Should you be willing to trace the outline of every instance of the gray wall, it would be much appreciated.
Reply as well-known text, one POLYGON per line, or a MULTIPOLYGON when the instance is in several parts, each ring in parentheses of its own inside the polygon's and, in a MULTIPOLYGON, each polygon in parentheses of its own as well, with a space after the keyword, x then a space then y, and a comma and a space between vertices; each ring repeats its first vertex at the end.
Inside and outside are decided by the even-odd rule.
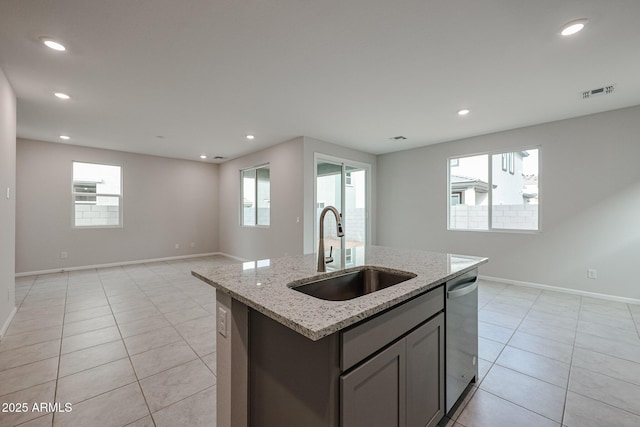
POLYGON ((9 319, 15 308, 15 219, 16 205, 15 201, 16 163, 16 99, 13 91, 1 68, 0 71, 0 339, 8 325, 9 319), (7 200, 6 193, 9 188, 10 196, 7 200))
POLYGON ((640 283, 635 270, 640 257, 640 130, 640 106, 487 135, 378 156, 378 243, 382 245, 428 249, 466 254, 488 256, 490 260, 480 274, 508 279, 630 298, 640 298, 640 283), (540 232, 535 234, 493 232, 447 231, 447 157, 497 150, 507 151, 540 144, 540 232), (597 268, 598 278, 594 280, 586 278, 586 268, 597 268))
POLYGON ((181 160, 53 143, 19 139, 17 145, 17 211, 19 215, 16 222, 16 273, 28 272, 215 252, 218 250, 218 165, 201 162, 181 160), (71 195, 72 161, 113 164, 122 165, 123 181, 123 228, 84 229, 72 228, 72 202, 71 195), (60 251, 68 252, 68 259, 60 259, 60 251))
POLYGON ((297 138, 242 157, 225 162, 220 167, 220 238, 219 243, 220 251, 227 254, 248 259, 261 259, 302 253, 303 237, 303 185, 302 174, 303 168, 301 160, 303 151, 302 138, 297 138), (271 214, 269 227, 244 227, 240 225, 240 170, 265 164, 270 163, 270 202, 271 214))
MULTIPOLYGON (((301 137, 221 164, 220 172, 220 251, 230 255, 250 259, 270 258, 291 254, 313 253, 315 249, 313 242, 313 234, 315 217, 314 184, 314 152, 371 164, 374 178, 376 169, 376 156, 307 137, 301 137), (242 227, 239 220, 240 170, 260 165, 270 163, 271 185, 271 227, 242 227)), ((371 191, 372 197, 371 207, 375 207, 375 191, 371 191)), ((375 236, 373 223, 372 228, 372 240, 375 236)), ((375 187, 375 178, 370 181, 375 187)))

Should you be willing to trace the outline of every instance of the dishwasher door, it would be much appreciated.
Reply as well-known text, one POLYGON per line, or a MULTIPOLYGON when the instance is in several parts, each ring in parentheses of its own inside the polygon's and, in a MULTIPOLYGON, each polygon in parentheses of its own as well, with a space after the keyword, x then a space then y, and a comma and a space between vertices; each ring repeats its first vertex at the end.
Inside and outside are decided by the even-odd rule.
POLYGON ((477 378, 478 332, 478 279, 477 268, 446 283, 446 304, 445 308, 446 336, 446 412, 449 412, 471 381, 477 378))

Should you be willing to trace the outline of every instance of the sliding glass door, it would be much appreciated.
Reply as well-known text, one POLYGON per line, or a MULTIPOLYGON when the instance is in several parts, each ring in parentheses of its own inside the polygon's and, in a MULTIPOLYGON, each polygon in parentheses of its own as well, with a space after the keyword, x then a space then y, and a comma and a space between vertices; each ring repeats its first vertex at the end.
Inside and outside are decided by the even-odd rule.
POLYGON ((316 188, 315 247, 318 248, 319 228, 319 218, 322 211, 326 206, 335 206, 341 214, 345 233, 344 239, 336 237, 336 222, 331 213, 327 214, 324 219, 325 243, 326 256, 328 256, 332 246, 334 251, 340 248, 341 265, 348 266, 355 262, 352 248, 366 245, 368 233, 368 185, 370 165, 353 162, 341 159, 316 155, 316 188))

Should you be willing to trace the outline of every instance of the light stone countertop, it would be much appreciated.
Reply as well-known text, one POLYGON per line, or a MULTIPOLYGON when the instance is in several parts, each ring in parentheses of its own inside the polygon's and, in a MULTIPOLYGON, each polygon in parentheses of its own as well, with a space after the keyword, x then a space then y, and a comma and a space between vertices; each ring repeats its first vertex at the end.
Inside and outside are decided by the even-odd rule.
POLYGON ((351 258, 344 269, 340 268, 341 251, 334 251, 334 263, 328 264, 326 273, 317 273, 317 259, 315 254, 293 256, 197 269, 192 271, 193 275, 233 298, 312 340, 318 340, 417 295, 439 286, 448 280, 462 274, 487 262, 487 258, 375 246, 352 248, 351 258), (316 298, 291 289, 287 284, 311 277, 319 278, 338 275, 359 269, 363 266, 373 266, 414 273, 417 277, 381 290, 346 301, 328 301, 316 298))

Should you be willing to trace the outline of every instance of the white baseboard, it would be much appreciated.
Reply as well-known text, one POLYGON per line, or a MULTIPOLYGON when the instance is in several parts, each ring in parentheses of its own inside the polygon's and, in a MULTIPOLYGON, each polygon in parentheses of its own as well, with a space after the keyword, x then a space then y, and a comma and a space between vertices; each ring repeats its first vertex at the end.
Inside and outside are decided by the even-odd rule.
POLYGON ((209 253, 205 253, 179 256, 150 259, 129 261, 81 266, 35 271, 15 273, 15 277, 20 277, 64 272, 85 270, 90 269, 105 268, 148 263, 168 261, 192 258, 196 258, 219 255, 220 256, 224 256, 242 261, 246 261, 246 260, 219 252, 213 252, 209 253))
POLYGON ((7 330, 17 311, 17 308, 14 306, 12 311, 0 329, 0 340, 1 342, 7 330))
POLYGON ((479 278, 484 280, 520 286, 536 288, 553 291, 601 299, 625 303, 632 304, 640 304, 640 299, 621 297, 607 294, 597 293, 561 287, 515 280, 479 275, 479 278))
POLYGON ((223 256, 234 259, 241 262, 245 262, 254 261, 252 260, 236 256, 221 252, 219 252, 215 254, 218 255, 223 256))

